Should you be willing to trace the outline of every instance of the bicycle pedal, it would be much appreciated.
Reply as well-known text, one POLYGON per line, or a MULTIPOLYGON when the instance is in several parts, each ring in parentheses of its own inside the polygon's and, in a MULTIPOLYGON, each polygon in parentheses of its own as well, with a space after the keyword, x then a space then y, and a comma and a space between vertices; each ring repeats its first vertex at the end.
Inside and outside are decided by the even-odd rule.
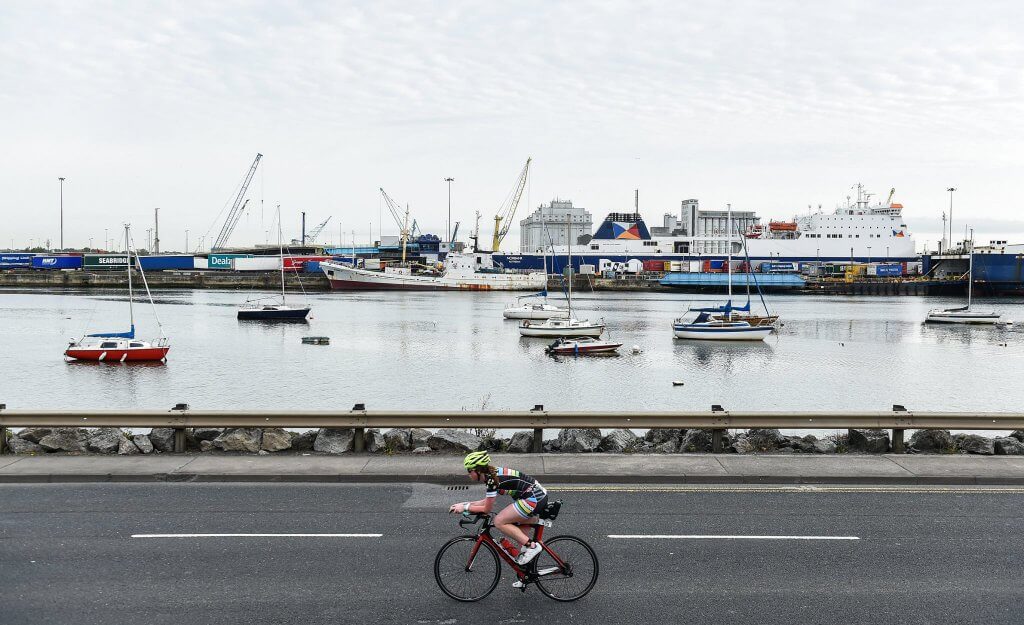
POLYGON ((541 525, 548 528, 552 527, 552 521, 550 520, 541 520, 541 525))

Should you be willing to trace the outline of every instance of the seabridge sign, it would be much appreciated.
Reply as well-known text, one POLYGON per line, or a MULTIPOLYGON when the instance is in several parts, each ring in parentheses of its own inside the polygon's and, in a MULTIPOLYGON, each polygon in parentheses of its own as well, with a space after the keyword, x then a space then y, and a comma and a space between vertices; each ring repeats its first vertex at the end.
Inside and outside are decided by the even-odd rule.
POLYGON ((106 255, 88 254, 84 256, 84 268, 98 270, 109 269, 126 269, 128 265, 128 259, 126 255, 106 255))

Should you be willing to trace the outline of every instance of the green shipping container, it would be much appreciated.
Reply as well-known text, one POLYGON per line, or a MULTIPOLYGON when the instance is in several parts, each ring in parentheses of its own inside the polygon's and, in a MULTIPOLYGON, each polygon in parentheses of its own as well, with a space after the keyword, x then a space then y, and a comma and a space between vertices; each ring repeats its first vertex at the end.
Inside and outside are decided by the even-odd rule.
POLYGON ((104 254, 85 254, 83 260, 83 266, 85 270, 126 270, 128 265, 128 259, 126 255, 104 254))
POLYGON ((254 255, 238 254, 210 254, 208 258, 208 269, 218 269, 229 270, 232 268, 231 263, 232 259, 239 258, 252 258, 254 255))

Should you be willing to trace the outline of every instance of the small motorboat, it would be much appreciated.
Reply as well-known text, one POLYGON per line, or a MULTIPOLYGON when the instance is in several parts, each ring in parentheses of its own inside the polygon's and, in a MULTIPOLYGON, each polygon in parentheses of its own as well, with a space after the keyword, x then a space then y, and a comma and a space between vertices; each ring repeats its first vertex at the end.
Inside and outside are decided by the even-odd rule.
POLYGON ((572 317, 567 318, 551 318, 542 322, 526 320, 520 325, 520 335, 527 337, 560 338, 558 337, 589 337, 598 338, 605 331, 605 325, 601 323, 595 323, 588 320, 579 320, 572 317))
POLYGON ((237 319, 242 320, 279 321, 305 321, 311 309, 310 307, 295 307, 282 304, 267 304, 261 305, 256 303, 241 307, 237 310, 237 319))
POLYGON ((590 337, 578 337, 576 338, 559 338, 552 343, 546 348, 546 352, 550 354, 565 355, 578 355, 607 354, 616 353, 618 349, 623 344, 611 341, 598 339, 590 337))

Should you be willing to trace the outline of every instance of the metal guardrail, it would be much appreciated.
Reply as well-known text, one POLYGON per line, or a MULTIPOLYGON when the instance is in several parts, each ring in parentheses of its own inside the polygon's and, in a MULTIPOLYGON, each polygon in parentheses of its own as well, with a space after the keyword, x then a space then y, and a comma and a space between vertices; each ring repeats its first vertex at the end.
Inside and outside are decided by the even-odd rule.
POLYGON ((355 449, 363 452, 363 434, 367 428, 496 428, 534 431, 534 452, 543 452, 543 429, 598 428, 665 429, 669 428, 708 429, 713 430, 713 450, 723 450, 723 434, 730 429, 774 428, 783 429, 892 429, 892 445, 895 452, 903 452, 905 429, 980 430, 1007 430, 1024 429, 1024 413, 990 412, 912 412, 896 404, 891 411, 728 411, 716 405, 706 412, 654 411, 546 411, 539 405, 528 411, 370 411, 359 403, 351 411, 217 410, 190 410, 187 404, 179 404, 169 411, 151 410, 9 410, 0 403, 0 454, 6 451, 6 427, 135 427, 172 428, 176 430, 175 451, 185 451, 185 429, 200 427, 352 428, 356 430, 355 449))

